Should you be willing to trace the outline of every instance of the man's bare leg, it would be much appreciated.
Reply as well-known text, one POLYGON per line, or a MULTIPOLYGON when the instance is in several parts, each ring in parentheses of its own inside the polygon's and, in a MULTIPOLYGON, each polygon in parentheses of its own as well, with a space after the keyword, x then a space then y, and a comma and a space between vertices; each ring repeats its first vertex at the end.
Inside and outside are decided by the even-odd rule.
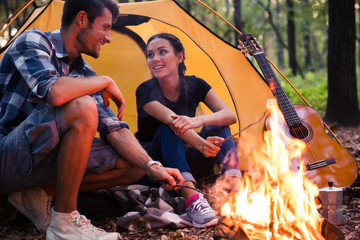
MULTIPOLYGON (((141 177, 145 175, 145 171, 139 168, 132 166, 120 158, 117 163, 115 168, 100 174, 93 174, 85 175, 79 188, 79 192, 86 192, 115 187, 117 186, 130 184, 135 182, 141 179, 141 177)), ((47 194, 51 196, 55 196, 56 190, 56 185, 50 185, 42 187, 47 194)))
POLYGON ((80 186, 80 191, 83 192, 96 190, 100 189, 109 188, 121 185, 125 185, 130 184, 136 182, 142 178, 145 174, 145 171, 131 164, 127 161, 121 158, 119 158, 116 163, 115 168, 100 174, 91 174, 85 175, 82 182, 80 186))
POLYGON ((98 123, 98 114, 96 105, 93 99, 89 96, 84 96, 73 100, 70 102, 64 105, 64 112, 67 131, 60 144, 60 147, 57 159, 57 175, 55 207, 55 211, 65 213, 69 213, 77 209, 77 198, 80 185, 82 181, 89 155, 93 139, 95 135, 98 123))

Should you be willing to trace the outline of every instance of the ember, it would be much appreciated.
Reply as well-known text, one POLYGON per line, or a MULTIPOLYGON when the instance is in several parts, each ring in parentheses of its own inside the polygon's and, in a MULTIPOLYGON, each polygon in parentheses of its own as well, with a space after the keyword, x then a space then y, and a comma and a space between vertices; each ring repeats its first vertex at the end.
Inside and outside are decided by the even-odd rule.
MULTIPOLYGON (((318 211, 321 206, 317 199, 319 192, 318 187, 305 177, 304 173, 306 169, 301 161, 302 152, 305 147, 303 142, 290 136, 285 133, 285 121, 275 100, 270 99, 266 105, 271 115, 267 120, 267 129, 264 133, 264 143, 260 149, 254 150, 251 154, 250 159, 255 165, 254 171, 245 173, 239 191, 228 196, 226 202, 221 204, 220 209, 220 215, 224 218, 223 222, 231 223, 228 227, 236 229, 238 226, 249 239, 324 239, 321 235, 323 220, 318 211)), ((222 188, 220 182, 217 182, 212 190, 212 194, 219 194, 222 188)), ((241 143, 239 147, 244 147, 241 143)))

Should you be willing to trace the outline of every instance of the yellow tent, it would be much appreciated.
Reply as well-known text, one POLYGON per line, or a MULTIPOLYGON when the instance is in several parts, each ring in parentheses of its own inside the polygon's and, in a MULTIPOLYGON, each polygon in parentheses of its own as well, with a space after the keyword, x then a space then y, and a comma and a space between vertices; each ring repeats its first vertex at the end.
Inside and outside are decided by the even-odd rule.
MULTIPOLYGON (((233 134, 246 126, 260 119, 264 113, 266 100, 273 96, 266 83, 257 71, 238 49, 230 45, 210 31, 172 0, 160 0, 155 1, 119 4, 121 16, 113 26, 111 33, 112 43, 103 46, 99 58, 95 59, 85 56, 86 61, 91 65, 98 74, 110 76, 116 81, 126 101, 126 108, 123 120, 129 124, 132 132, 137 132, 137 118, 135 92, 138 85, 152 76, 147 67, 143 49, 148 38, 155 33, 164 32, 169 32, 180 38, 184 45, 186 52, 186 57, 187 75, 195 75, 207 81, 217 93, 237 115, 238 123, 231 126, 233 134)), ((28 29, 35 28, 45 31, 52 31, 60 27, 63 1, 53 0, 48 4, 36 9, 18 32, 18 34, 28 29)), ((255 136, 260 141, 263 129, 263 121, 247 130, 247 135, 255 136)), ((205 105, 201 105, 198 110, 198 114, 210 112, 205 105)), ((248 169, 248 163, 243 159, 241 168, 248 169)))
MULTIPOLYGON (((177 0, 158 0, 155 1, 119 4, 121 16, 113 26, 111 33, 112 42, 102 47, 99 59, 93 59, 87 56, 85 58, 98 74, 107 75, 114 79, 118 85, 127 102, 124 119, 129 125, 132 132, 137 132, 137 118, 135 92, 138 85, 151 77, 145 61, 144 48, 149 36, 161 32, 169 32, 179 37, 183 43, 186 51, 187 75, 195 75, 207 81, 217 93, 237 115, 238 122, 231 126, 231 131, 235 133, 256 122, 263 116, 266 108, 266 101, 273 96, 272 92, 261 76, 240 50, 230 45, 214 34, 178 5, 177 0)), ((348 151, 346 156, 342 154, 345 150, 337 151, 336 156, 329 152, 329 145, 327 140, 321 147, 323 156, 314 159, 319 161, 310 163, 322 167, 317 171, 307 171, 313 180, 323 186, 327 184, 328 179, 334 179, 334 186, 347 186, 354 182, 358 173, 355 160, 348 151), (334 168, 322 164, 326 160, 334 163, 334 158, 336 163, 334 168), (344 169, 350 174, 335 174, 340 168, 344 169)), ((45 31, 52 31, 60 27, 63 4, 65 2, 58 0, 52 0, 46 5, 35 9, 17 34, 35 27, 45 31)), ((246 141, 247 150, 243 144, 239 144, 238 149, 242 170, 253 169, 247 158, 247 154, 251 147, 262 142, 262 133, 264 129, 264 120, 245 130, 238 140, 242 143, 246 141)), ((207 113, 211 111, 201 104, 198 109, 198 114, 207 113)), ((319 125, 316 132, 320 132, 323 126, 319 125)), ((7 47, 3 47, 0 51, 0 55, 7 47)))

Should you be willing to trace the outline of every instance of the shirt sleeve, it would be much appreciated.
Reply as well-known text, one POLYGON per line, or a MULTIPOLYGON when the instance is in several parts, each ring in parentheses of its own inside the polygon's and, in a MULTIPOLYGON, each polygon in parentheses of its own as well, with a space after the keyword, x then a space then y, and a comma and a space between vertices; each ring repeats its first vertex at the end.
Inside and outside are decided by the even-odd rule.
POLYGON ((156 89, 154 84, 151 83, 151 80, 149 80, 139 85, 136 91, 136 95, 137 103, 138 107, 142 108, 145 104, 149 103, 149 102, 158 100, 157 93, 157 89, 156 89))
POLYGON ((19 36, 15 41, 14 46, 9 52, 9 57, 31 90, 30 96, 28 96, 28 100, 34 102, 42 101, 48 104, 47 96, 51 87, 59 77, 59 73, 56 69, 54 61, 51 60, 54 53, 54 48, 52 44, 45 34, 36 29, 31 31, 28 31, 19 36))
POLYGON ((98 129, 97 129, 102 139, 106 140, 106 136, 110 133, 118 130, 122 128, 129 128, 128 124, 124 121, 120 121, 109 107, 105 108, 103 100, 100 92, 98 92, 92 95, 92 96, 94 100, 95 100, 97 105, 99 118, 98 129))
POLYGON ((198 97, 199 97, 198 101, 200 102, 201 101, 203 102, 207 94, 211 89, 211 86, 204 80, 200 78, 195 78, 196 85, 195 89, 197 89, 198 97))

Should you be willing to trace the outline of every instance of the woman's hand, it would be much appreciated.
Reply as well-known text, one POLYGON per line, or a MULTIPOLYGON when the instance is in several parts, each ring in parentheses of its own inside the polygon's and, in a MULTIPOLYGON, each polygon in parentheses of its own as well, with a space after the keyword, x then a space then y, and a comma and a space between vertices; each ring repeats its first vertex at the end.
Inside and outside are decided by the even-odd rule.
POLYGON ((203 152, 202 152, 205 157, 215 157, 220 150, 220 147, 224 140, 223 138, 215 136, 209 136, 211 137, 207 137, 206 141, 204 141, 204 143, 203 152))
POLYGON ((201 118, 197 117, 190 117, 186 116, 172 115, 174 116, 170 116, 174 119, 172 122, 173 125, 175 129, 175 133, 178 135, 180 135, 187 131, 187 130, 197 128, 202 126, 203 124, 201 118))

